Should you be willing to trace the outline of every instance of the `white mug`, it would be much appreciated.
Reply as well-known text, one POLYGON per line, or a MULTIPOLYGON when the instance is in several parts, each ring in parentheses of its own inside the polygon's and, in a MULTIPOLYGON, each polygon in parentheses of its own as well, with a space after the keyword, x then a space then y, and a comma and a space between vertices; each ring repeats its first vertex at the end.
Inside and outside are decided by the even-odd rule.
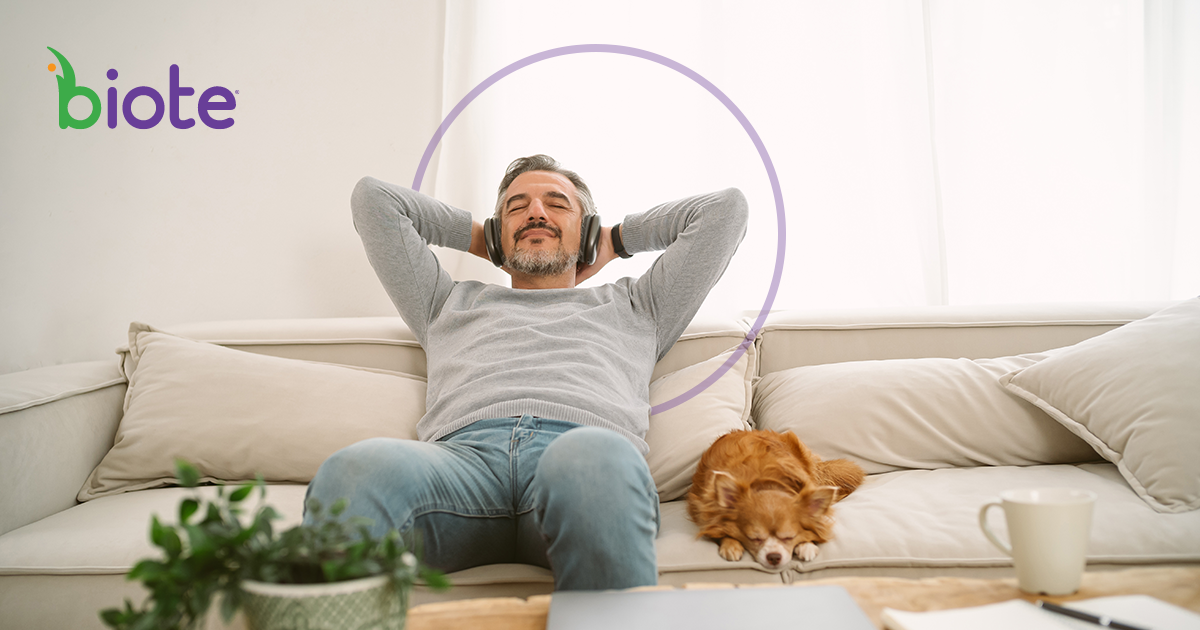
POLYGON ((1090 491, 1070 488, 1033 488, 1004 491, 1000 495, 1001 501, 987 503, 979 510, 979 522, 984 534, 998 548, 1013 558, 1020 590, 1033 594, 1066 595, 1078 590, 1086 560, 1086 554, 1096 494, 1090 491), (987 522, 988 510, 993 507, 1003 508, 1012 547, 1000 540, 990 529, 987 522))

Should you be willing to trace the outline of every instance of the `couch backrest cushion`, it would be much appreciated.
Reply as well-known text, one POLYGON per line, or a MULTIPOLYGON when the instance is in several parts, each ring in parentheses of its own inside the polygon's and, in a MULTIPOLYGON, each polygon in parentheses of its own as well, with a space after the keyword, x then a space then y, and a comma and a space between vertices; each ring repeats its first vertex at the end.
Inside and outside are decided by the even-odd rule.
POLYGON ((1012 393, 1032 402, 1096 448, 1105 458, 1114 463, 1137 493, 1155 510, 1173 513, 1200 509, 1200 298, 1192 298, 1126 326, 1053 353, 1048 359, 1005 376, 1001 381, 1012 393))
POLYGON ((1033 405, 1006 391, 998 381, 1007 372, 1035 364, 1047 355, 1033 354, 993 359, 955 359, 933 358, 846 362, 793 368, 768 374, 756 384, 752 413, 757 428, 779 431, 792 431, 822 458, 848 458, 872 474, 904 469, 928 469, 977 466, 1016 466, 1086 462, 1099 459, 1092 447, 1033 405))
POLYGON ((1001 357, 1039 352, 1072 345, 1158 311, 1172 303, 1155 302, 1139 304, 1021 305, 956 306, 826 311, 783 311, 770 314, 760 329, 760 376, 795 367, 851 361, 937 357, 948 358, 970 358, 1001 357))
MULTIPOLYGON (((130 345, 121 349, 131 384, 115 446, 91 475, 78 497, 85 500, 118 492, 172 483, 174 457, 179 456, 200 464, 207 481, 240 481, 261 472, 270 481, 308 481, 325 456, 355 440, 376 436, 416 438, 412 428, 425 411, 425 384, 422 377, 399 374, 395 367, 425 374, 425 354, 398 318, 349 318, 345 319, 234 321, 173 326, 169 333, 137 322, 130 327, 130 345), (240 453, 236 460, 209 451, 217 448, 244 423, 245 432, 231 450, 240 453), (328 382, 312 382, 336 377, 363 392, 332 394, 328 382), (322 433, 352 417, 359 419, 332 439, 322 433), (279 439, 303 441, 303 446, 279 444, 279 439), (363 370, 387 371, 380 376, 363 370)), ((697 460, 713 439, 730 430, 748 427, 752 382, 757 370, 756 349, 751 343, 736 363, 709 388, 676 407, 651 416, 649 464, 662 498, 677 498, 687 491, 697 460)), ((736 320, 698 318, 656 367, 650 390, 651 406, 669 401, 714 374, 745 340, 747 332, 736 320)))
POLYGON ((284 319, 280 320, 239 320, 191 323, 165 327, 169 332, 192 339, 255 353, 279 357, 378 369, 425 377, 426 373, 425 352, 399 317, 362 317, 352 318, 284 319))
POLYGON ((756 361, 756 348, 748 342, 737 360, 708 387, 697 393, 692 393, 693 389, 713 377, 726 363, 737 355, 740 344, 710 359, 683 368, 654 380, 650 386, 650 400, 652 407, 662 409, 651 415, 646 440, 649 447, 647 461, 661 501, 669 501, 681 497, 688 491, 700 457, 717 438, 731 431, 750 428, 749 420, 756 361), (668 409, 659 407, 690 393, 691 397, 668 409))
POLYGON ((242 352, 165 333, 134 322, 124 366, 129 385, 114 445, 87 479, 77 498, 82 501, 122 492, 173 484, 175 457, 196 463, 204 481, 246 482, 261 473, 267 481, 308 482, 326 457, 342 447, 370 437, 415 438, 415 425, 424 412, 425 380, 419 377, 242 352))
MULTIPOLYGON (((169 332, 193 339, 250 352, 280 357, 386 370, 427 377, 425 352, 400 317, 341 318, 262 320, 237 320, 180 324, 166 327, 169 332)), ((750 329, 739 319, 702 315, 696 317, 673 347, 656 366, 652 379, 709 359, 740 343, 750 329)))

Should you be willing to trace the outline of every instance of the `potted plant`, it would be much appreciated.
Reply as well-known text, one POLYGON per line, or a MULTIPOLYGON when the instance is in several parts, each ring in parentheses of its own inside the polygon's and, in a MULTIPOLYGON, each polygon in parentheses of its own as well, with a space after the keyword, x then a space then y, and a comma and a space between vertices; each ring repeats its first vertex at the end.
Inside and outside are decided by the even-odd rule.
MULTIPOLYGON (((101 610, 101 618, 108 627, 133 630, 198 628, 202 623, 215 595, 220 595, 220 612, 227 624, 239 609, 244 610, 250 627, 262 630, 273 628, 404 628, 409 592, 418 578, 437 591, 450 586, 442 574, 423 565, 393 529, 381 538, 371 536, 366 519, 340 519, 346 505, 343 499, 327 509, 311 498, 307 505, 313 521, 276 534, 271 525, 280 515, 263 501, 266 490, 262 478, 232 490, 218 485, 215 500, 202 500, 199 496, 182 499, 178 509, 178 525, 167 525, 152 516, 150 534, 152 543, 163 551, 163 559, 144 559, 131 570, 126 579, 141 581, 151 594, 139 609, 126 599, 124 607, 101 610), (258 488, 260 501, 253 514, 247 514, 242 505, 258 488)), ((197 487, 200 475, 194 466, 177 459, 176 470, 180 486, 197 487)))

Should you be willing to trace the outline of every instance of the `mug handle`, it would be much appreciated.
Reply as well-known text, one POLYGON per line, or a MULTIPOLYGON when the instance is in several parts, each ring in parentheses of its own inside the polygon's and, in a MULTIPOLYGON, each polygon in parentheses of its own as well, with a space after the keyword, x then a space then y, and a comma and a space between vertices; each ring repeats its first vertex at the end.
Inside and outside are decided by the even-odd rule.
POLYGON ((998 502, 989 502, 981 507, 979 514, 979 523, 982 530, 986 537, 999 549, 1007 555, 1011 557, 1013 553, 1011 547, 1003 542, 990 530, 987 520, 987 514, 990 508, 994 507, 1003 508, 1002 504, 998 502))

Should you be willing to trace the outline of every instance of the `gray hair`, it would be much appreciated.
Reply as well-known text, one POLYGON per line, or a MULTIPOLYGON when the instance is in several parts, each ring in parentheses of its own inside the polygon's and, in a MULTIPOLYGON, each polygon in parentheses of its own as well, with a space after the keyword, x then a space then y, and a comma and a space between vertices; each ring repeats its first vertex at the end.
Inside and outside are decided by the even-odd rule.
POLYGON ((588 186, 577 173, 564 168, 553 158, 544 154, 538 154, 533 156, 519 158, 510 163, 499 187, 494 216, 499 218, 503 209, 506 194, 509 187, 516 177, 526 172, 535 171, 544 171, 556 173, 565 177, 575 186, 577 193, 577 200, 582 210, 583 216, 596 215, 596 208, 588 186))

